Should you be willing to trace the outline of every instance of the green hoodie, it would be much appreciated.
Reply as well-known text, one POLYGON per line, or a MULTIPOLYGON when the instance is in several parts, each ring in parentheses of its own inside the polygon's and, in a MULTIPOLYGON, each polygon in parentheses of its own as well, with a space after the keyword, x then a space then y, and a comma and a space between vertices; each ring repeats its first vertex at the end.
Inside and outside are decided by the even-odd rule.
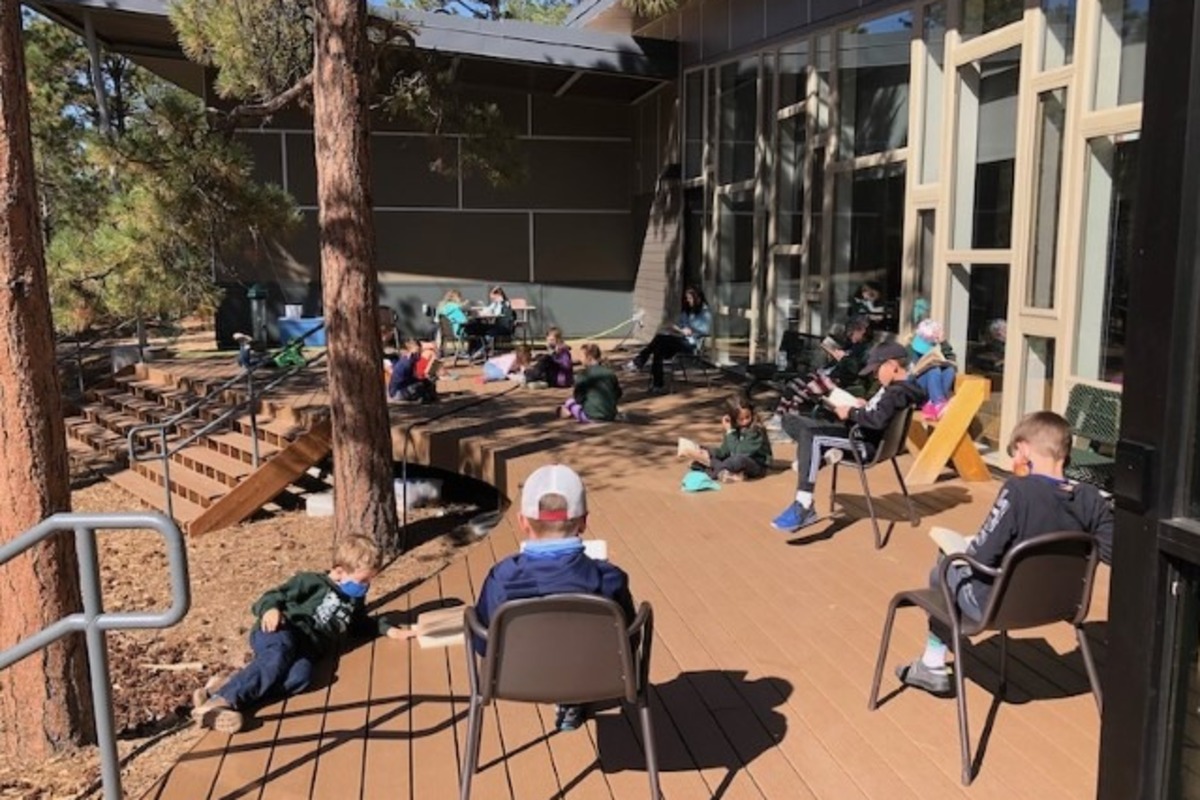
POLYGON ((595 364, 586 367, 576 382, 574 396, 583 408, 588 418, 594 421, 610 421, 616 418, 617 404, 623 394, 616 375, 609 367, 599 364, 595 364))
POLYGON ((734 455, 746 455, 764 466, 769 466, 773 458, 769 438, 757 424, 745 429, 734 428, 726 433, 721 445, 712 451, 713 456, 720 459, 724 459, 734 455))
POLYGON ((335 582, 326 573, 300 572, 283 584, 264 593, 251 609, 256 619, 256 627, 260 627, 263 614, 272 609, 281 610, 284 620, 284 625, 296 632, 307 646, 308 652, 315 656, 323 655, 348 633, 378 633, 383 636, 392 626, 381 618, 371 619, 366 613, 363 598, 350 598, 342 593, 335 582))

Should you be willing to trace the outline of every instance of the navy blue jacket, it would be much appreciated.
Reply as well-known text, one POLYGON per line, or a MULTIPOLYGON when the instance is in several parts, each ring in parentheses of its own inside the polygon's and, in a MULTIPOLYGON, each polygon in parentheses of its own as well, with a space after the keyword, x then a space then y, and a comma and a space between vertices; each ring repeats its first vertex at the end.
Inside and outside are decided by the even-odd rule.
MULTIPOLYGON (((475 608, 480 622, 487 628, 496 609, 506 601, 571 593, 599 595, 614 600, 624 612, 627 623, 632 622, 636 614, 628 583, 628 576, 622 569, 606 561, 595 561, 581 551, 554 557, 542 556, 534 558, 520 552, 497 563, 490 571, 482 586, 475 608)), ((486 648, 483 641, 474 641, 475 649, 481 656, 486 648)))

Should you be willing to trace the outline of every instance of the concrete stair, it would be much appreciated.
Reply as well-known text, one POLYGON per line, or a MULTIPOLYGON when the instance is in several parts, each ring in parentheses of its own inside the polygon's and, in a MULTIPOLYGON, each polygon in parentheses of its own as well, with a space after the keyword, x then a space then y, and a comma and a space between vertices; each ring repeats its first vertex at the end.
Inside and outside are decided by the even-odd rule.
POLYGON ((188 533, 195 534, 234 524, 287 493, 289 484, 328 453, 328 425, 324 420, 301 418, 289 410, 261 402, 262 409, 254 419, 247 413, 228 418, 200 436, 196 434, 245 401, 245 389, 220 389, 220 382, 178 376, 162 366, 141 364, 114 377, 111 386, 89 392, 78 412, 66 419, 68 453, 74 467, 105 474, 108 479, 130 493, 144 506, 164 511, 169 487, 173 516, 188 533), (167 466, 161 458, 145 458, 165 451, 161 430, 139 428, 169 422, 165 446, 171 453, 167 466), (140 458, 130 461, 129 436, 132 431, 140 458), (206 405, 183 414, 204 398, 212 398, 206 405), (282 454, 288 454, 267 470, 268 465, 282 454), (254 465, 256 448, 259 458, 258 470, 254 465))

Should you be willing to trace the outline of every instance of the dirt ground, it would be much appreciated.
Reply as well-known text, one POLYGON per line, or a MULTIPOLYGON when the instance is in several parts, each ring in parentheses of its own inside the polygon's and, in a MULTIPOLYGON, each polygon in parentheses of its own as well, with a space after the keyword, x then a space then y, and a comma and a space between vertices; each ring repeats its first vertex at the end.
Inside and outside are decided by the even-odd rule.
MULTIPOLYGON (((241 666, 249 656, 247 637, 252 620, 248 608, 264 590, 303 570, 322 570, 328 567, 332 548, 332 520, 292 512, 188 540, 192 606, 183 623, 166 631, 116 632, 108 640, 116 725, 120 738, 124 795, 133 799, 143 794, 164 771, 199 740, 201 733, 188 718, 191 691, 213 673, 241 666)), ((170 591, 165 548, 158 537, 147 532, 115 531, 101 536, 103 596, 108 611, 157 609, 169 606, 170 591)), ((30 770, 0 763, 0 799, 40 800, 100 797, 99 764, 94 747, 61 756, 30 770)), ((372 596, 380 596, 407 583, 436 573, 447 563, 460 539, 458 525, 477 510, 470 505, 410 511, 410 519, 444 517, 445 526, 429 526, 446 531, 433 536, 388 566, 373 583, 372 596)), ((135 508, 131 498, 114 485, 102 481, 72 494, 75 511, 114 511, 135 508)))

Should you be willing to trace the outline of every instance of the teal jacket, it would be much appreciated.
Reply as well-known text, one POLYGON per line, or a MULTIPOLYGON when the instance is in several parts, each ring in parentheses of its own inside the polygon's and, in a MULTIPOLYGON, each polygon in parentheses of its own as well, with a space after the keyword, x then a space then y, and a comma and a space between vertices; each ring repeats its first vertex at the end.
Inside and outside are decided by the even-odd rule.
POLYGON ((609 367, 598 364, 586 367, 576 381, 574 393, 575 400, 581 405, 589 419, 599 421, 610 421, 616 418, 618 402, 623 393, 616 375, 609 367))
POLYGON ((298 634, 308 653, 317 657, 327 653, 342 639, 351 634, 385 634, 392 626, 381 618, 372 619, 366 614, 364 598, 350 598, 342 593, 335 582, 326 573, 300 572, 283 584, 264 593, 251 609, 256 619, 255 628, 260 627, 262 615, 272 608, 280 610, 284 619, 284 625, 298 634))
POLYGON ((768 436, 758 424, 745 429, 734 428, 726 433, 720 446, 711 451, 715 458, 724 459, 736 455, 746 455, 764 466, 768 466, 773 458, 771 446, 768 436))
POLYGON ((438 316, 445 316, 451 324, 453 332, 457 336, 461 335, 463 327, 468 319, 466 311, 458 303, 452 302, 446 302, 438 307, 437 312, 438 316))

